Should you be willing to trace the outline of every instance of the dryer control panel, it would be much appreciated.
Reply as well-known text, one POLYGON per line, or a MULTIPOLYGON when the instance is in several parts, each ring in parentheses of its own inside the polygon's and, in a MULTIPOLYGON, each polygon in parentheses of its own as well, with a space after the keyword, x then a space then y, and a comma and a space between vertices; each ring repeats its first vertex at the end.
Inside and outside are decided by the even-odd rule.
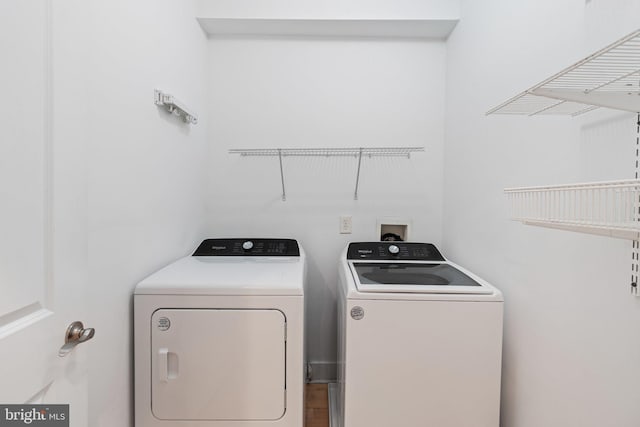
POLYGON ((423 243, 389 242, 357 242, 348 244, 347 259, 353 260, 357 259, 360 260, 364 259, 375 260, 436 261, 445 261, 444 258, 433 244, 423 243))
POLYGON ((232 239, 207 239, 203 241, 193 254, 193 256, 300 256, 299 247, 297 241, 293 239, 234 238, 232 239))

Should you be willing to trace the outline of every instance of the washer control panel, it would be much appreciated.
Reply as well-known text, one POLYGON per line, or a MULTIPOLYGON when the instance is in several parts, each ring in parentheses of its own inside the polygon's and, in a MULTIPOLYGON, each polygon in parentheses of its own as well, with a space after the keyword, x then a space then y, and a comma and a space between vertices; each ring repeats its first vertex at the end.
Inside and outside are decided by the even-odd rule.
POLYGON ((360 260, 364 259, 377 260, 401 260, 440 261, 445 261, 445 259, 433 244, 425 243, 385 242, 357 242, 348 244, 347 259, 356 259, 360 260))
POLYGON ((293 239, 235 238, 233 239, 207 239, 203 241, 193 254, 193 256, 300 256, 299 247, 297 241, 293 239))

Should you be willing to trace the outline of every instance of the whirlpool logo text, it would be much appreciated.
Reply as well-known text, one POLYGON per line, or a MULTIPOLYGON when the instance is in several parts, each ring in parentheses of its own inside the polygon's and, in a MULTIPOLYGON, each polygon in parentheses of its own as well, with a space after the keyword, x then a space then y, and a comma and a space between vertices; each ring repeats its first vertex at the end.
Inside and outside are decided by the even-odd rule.
POLYGON ((25 425, 36 426, 59 427, 69 427, 69 405, 0 405, 0 427, 25 425))

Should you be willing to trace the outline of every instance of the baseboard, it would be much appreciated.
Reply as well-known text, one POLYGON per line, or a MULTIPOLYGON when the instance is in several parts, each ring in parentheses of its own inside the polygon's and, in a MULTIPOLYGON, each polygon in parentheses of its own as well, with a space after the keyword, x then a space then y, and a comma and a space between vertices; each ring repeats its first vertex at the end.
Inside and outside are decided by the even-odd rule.
POLYGON ((337 366, 336 362, 309 362, 310 374, 308 378, 308 382, 313 383, 327 383, 336 382, 337 376, 337 366))

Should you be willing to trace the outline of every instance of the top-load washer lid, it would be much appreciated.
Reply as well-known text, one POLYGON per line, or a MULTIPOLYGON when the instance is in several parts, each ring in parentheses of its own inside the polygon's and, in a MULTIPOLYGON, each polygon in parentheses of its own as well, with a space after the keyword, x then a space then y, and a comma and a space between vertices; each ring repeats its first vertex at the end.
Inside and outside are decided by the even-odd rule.
POLYGON ((465 274, 453 267, 445 263, 361 263, 355 262, 353 265, 360 283, 370 285, 406 285, 429 286, 481 286, 480 284, 465 274))
POLYGON ((138 284, 135 290, 135 295, 285 295, 300 296, 304 293, 303 289, 305 277, 305 253, 296 241, 291 239, 208 239, 203 241, 193 255, 177 260, 148 277, 138 284))
POLYGON ((493 294, 494 290, 480 281, 471 277, 456 266, 444 259, 434 245, 421 243, 387 242, 373 242, 371 243, 352 243, 349 247, 347 253, 348 262, 358 291, 364 292, 393 293, 432 293, 455 294, 493 294))

